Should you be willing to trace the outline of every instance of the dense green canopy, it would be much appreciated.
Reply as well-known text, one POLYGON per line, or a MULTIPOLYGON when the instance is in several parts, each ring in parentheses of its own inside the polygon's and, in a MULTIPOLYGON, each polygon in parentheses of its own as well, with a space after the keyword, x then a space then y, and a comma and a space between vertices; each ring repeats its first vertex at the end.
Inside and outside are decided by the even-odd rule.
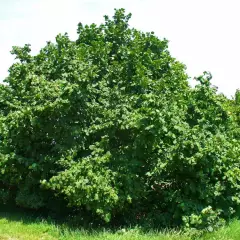
POLYGON ((167 40, 156 37, 153 32, 145 33, 129 27, 128 22, 131 15, 125 15, 124 9, 118 9, 112 18, 105 16, 105 23, 100 25, 78 25, 78 39, 74 41, 70 40, 67 34, 56 36, 56 43, 49 42, 37 55, 32 56, 30 46, 14 47, 12 51, 18 61, 11 66, 5 85, 0 86, 0 132, 1 136, 0 149, 0 200, 5 202, 10 200, 23 207, 37 209, 53 209, 60 212, 65 206, 78 212, 86 211, 107 221, 120 220, 126 222, 138 223, 143 221, 152 224, 172 226, 181 224, 196 227, 216 226, 237 212, 240 199, 240 190, 239 92, 236 93, 236 101, 227 99, 211 86, 211 74, 205 73, 197 79, 199 83, 194 89, 189 86, 185 66, 170 55, 167 40))

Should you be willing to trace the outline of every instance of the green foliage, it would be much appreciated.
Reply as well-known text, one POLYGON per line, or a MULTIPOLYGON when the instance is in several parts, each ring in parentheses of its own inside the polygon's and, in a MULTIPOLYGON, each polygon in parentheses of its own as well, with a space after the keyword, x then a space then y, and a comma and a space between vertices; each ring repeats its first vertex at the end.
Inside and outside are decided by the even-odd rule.
MULTIPOLYGON (((240 149, 238 133, 239 129, 236 106, 222 95, 218 95, 215 88, 211 86, 211 74, 206 72, 198 78, 199 84, 193 89, 189 87, 184 65, 172 57, 167 48, 167 40, 160 40, 152 33, 145 33, 129 28, 128 23, 131 15, 125 15, 124 9, 118 9, 112 19, 105 16, 105 24, 84 26, 79 22, 78 29, 79 38, 75 41, 71 41, 67 34, 56 36, 56 43, 48 43, 35 57, 30 54, 30 45, 26 45, 22 48, 14 47, 12 52, 18 61, 11 66, 5 85, 1 85, 0 92, 1 119, 0 124, 1 136, 0 181, 3 191, 11 191, 11 197, 19 206, 36 209, 52 207, 51 201, 59 201, 71 209, 87 211, 109 222, 119 221, 170 226, 184 224, 189 227, 204 228, 218 225, 237 211, 240 200, 240 149), (209 207, 211 211, 204 215, 204 211, 209 207)), ((6 194, 1 194, 0 199, 4 199, 6 194)), ((235 103, 238 104, 238 94, 235 103)))

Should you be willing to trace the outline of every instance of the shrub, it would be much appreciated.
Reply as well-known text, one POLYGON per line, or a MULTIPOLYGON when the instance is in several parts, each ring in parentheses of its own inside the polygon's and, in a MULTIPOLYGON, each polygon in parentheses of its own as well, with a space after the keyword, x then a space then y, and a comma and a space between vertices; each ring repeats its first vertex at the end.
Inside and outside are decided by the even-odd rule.
MULTIPOLYGON (((185 66, 171 56, 167 48, 168 40, 161 40, 152 33, 145 33, 129 27, 128 22, 131 15, 125 15, 124 9, 118 9, 112 19, 105 15, 105 23, 98 26, 94 24, 84 26, 79 22, 78 29, 79 38, 75 41, 71 41, 67 34, 56 36, 56 43, 48 42, 38 55, 32 56, 30 46, 14 47, 12 51, 18 61, 11 66, 5 85, 1 85, 1 138, 0 183, 3 187, 3 191, 10 191, 13 200, 20 206, 34 209, 51 208, 55 201, 75 210, 81 209, 101 218, 108 222, 121 221, 134 223, 147 221, 151 224, 170 226, 186 224, 195 216, 204 217, 204 209, 210 207, 214 218, 208 217, 210 225, 218 219, 227 219, 236 211, 239 204, 240 171, 239 166, 239 140, 234 133, 238 128, 235 120, 229 112, 230 105, 225 97, 217 94, 217 90, 210 85, 211 75, 206 72, 197 79, 199 83, 194 89, 189 86, 185 66)), ((207 227, 199 220, 198 226, 207 227)))

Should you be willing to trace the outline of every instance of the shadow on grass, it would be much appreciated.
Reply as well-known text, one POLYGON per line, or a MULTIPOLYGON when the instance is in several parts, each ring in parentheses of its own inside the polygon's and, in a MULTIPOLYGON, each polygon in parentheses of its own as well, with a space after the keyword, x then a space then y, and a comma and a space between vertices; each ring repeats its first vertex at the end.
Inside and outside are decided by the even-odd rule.
POLYGON ((43 223, 47 225, 53 225, 57 228, 59 232, 68 232, 80 230, 88 234, 99 232, 106 231, 113 233, 124 227, 122 226, 112 226, 102 223, 97 222, 93 223, 86 221, 84 224, 84 218, 79 216, 73 217, 75 216, 68 216, 64 215, 62 216, 54 214, 39 210, 33 210, 25 209, 11 205, 0 205, 0 219, 5 219, 10 222, 20 222, 25 225, 29 225, 34 224, 43 223))
POLYGON ((55 222, 54 220, 49 218, 40 214, 40 213, 36 211, 32 211, 24 209, 19 208, 14 206, 2 205, 0 205, 0 219, 3 218, 10 222, 20 222, 24 224, 29 225, 35 223, 44 222, 50 224, 55 224, 55 222))
POLYGON ((72 232, 80 230, 88 234, 106 231, 111 233, 115 233, 120 231, 124 229, 130 230, 131 229, 139 229, 142 233, 157 232, 171 232, 173 231, 180 232, 180 229, 174 228, 176 229, 170 228, 154 228, 138 225, 122 225, 118 223, 116 224, 105 224, 107 223, 97 221, 93 223, 84 217, 78 216, 70 216, 65 215, 61 216, 49 213, 44 211, 38 210, 34 211, 34 210, 25 209, 18 207, 10 205, 0 205, 0 219, 3 218, 10 222, 20 222, 25 225, 29 225, 34 224, 43 223, 56 226, 57 229, 61 232, 65 232, 67 231, 72 232))

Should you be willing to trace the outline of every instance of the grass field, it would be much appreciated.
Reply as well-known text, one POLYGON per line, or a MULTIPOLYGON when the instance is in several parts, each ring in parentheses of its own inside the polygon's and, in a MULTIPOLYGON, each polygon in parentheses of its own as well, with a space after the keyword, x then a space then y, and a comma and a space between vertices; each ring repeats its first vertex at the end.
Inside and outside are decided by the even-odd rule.
POLYGON ((33 218, 24 214, 4 212, 1 209, 0 218, 0 240, 94 240, 98 239, 115 240, 190 240, 194 239, 199 240, 240 240, 240 221, 236 220, 227 226, 213 233, 204 234, 202 237, 191 237, 178 231, 165 231, 163 232, 151 231, 147 233, 143 233, 138 229, 121 229, 114 232, 107 230, 90 231, 90 232, 83 229, 78 229, 70 230, 67 226, 55 224, 52 222, 38 218, 33 218))

